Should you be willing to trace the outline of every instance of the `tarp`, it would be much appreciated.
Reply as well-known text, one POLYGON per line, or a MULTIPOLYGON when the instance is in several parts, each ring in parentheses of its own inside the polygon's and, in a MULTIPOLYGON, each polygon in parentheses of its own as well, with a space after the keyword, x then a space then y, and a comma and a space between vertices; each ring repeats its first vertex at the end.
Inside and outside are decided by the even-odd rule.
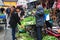
POLYGON ((57 6, 57 8, 60 8, 60 3, 58 3, 57 6))
POLYGON ((60 0, 57 0, 57 8, 60 8, 60 0))

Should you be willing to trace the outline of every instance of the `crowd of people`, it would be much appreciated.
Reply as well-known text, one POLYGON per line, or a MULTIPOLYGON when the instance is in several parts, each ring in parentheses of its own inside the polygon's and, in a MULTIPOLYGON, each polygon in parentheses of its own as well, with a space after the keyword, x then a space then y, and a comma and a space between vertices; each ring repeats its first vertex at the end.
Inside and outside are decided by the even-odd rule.
MULTIPOLYGON (((25 13, 24 9, 22 9, 24 8, 20 6, 14 7, 16 6, 10 6, 6 9, 4 8, 0 8, 0 12, 6 15, 6 19, 10 21, 7 23, 11 25, 10 26, 12 29, 12 36, 13 40, 17 39, 16 38, 15 35, 17 24, 21 25, 20 21, 24 19, 25 13)), ((59 13, 60 10, 56 9, 58 10, 54 10, 54 8, 52 11, 51 4, 48 8, 48 5, 46 8, 46 5, 43 9, 44 4, 42 7, 42 4, 39 2, 37 2, 36 5, 36 12, 34 13, 36 20, 36 28, 37 40, 42 40, 42 28, 43 28, 45 23, 46 23, 47 27, 52 27, 50 23, 48 22, 49 20, 45 22, 44 16, 45 15, 44 10, 45 9, 49 9, 50 11, 50 16, 51 16, 50 19, 51 17, 54 18, 55 22, 56 21, 54 16, 56 14, 54 13, 58 13, 57 16, 58 16, 60 12, 59 13), (54 15, 52 17, 52 15, 53 13, 54 15)), ((53 2, 51 0, 52 4, 53 4, 53 2)), ((59 18, 58 19, 60 18, 60 15, 59 18)), ((52 5, 52 6, 53 6, 54 5, 52 5)), ((60 20, 58 20, 58 21, 59 21, 60 20)))
POLYGON ((24 13, 25 13, 22 7, 18 6, 17 7, 13 6, 8 7, 7 9, 3 8, 0 8, 0 13, 6 15, 7 24, 7 28, 9 25, 12 29, 12 36, 13 40, 15 40, 15 36, 17 24, 21 25, 20 20, 23 20, 24 13))

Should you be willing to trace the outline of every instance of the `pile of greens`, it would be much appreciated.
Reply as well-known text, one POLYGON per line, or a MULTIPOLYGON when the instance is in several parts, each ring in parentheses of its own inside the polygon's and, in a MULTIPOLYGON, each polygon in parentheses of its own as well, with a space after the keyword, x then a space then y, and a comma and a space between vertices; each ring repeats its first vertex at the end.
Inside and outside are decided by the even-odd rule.
POLYGON ((29 16, 25 18, 21 21, 21 25, 19 27, 19 23, 17 26, 19 31, 21 32, 25 32, 25 26, 30 25, 35 25, 36 24, 35 17, 33 16, 29 16), (21 26, 22 25, 24 26, 21 26))
POLYGON ((44 9, 44 13, 46 14, 49 14, 50 12, 50 10, 48 9, 44 9))
POLYGON ((16 39, 18 40, 34 40, 34 38, 30 37, 28 33, 19 33, 21 34, 17 33, 16 36, 20 36, 20 37, 16 39))
POLYGON ((25 18, 23 18, 25 19, 21 21, 21 24, 25 26, 28 25, 32 25, 36 24, 35 21, 35 17, 33 16, 29 16, 25 18))
POLYGON ((43 39, 41 40, 58 40, 56 37, 47 35, 48 36, 43 37, 43 39))

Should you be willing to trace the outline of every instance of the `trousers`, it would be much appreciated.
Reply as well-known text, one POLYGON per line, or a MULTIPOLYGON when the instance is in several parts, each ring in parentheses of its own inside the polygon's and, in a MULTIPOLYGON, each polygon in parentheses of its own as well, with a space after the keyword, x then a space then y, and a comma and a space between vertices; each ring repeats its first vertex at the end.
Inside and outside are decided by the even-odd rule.
POLYGON ((36 32, 37 40, 42 40, 42 27, 36 27, 36 32))
POLYGON ((16 28, 12 28, 12 40, 16 40, 15 39, 16 28))

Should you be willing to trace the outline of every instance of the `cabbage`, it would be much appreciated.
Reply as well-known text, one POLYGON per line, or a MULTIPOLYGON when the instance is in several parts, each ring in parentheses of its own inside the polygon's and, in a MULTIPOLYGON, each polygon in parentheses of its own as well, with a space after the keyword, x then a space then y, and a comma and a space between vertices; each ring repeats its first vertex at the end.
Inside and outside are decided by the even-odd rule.
POLYGON ((17 33, 16 36, 20 36, 20 37, 16 39, 21 40, 34 40, 34 38, 30 37, 31 36, 27 33, 19 33, 21 34, 17 33))
POLYGON ((43 39, 41 40, 58 40, 56 37, 47 35, 48 36, 43 37, 43 39))
POLYGON ((31 16, 27 16, 29 17, 23 18, 25 19, 21 21, 21 24, 25 26, 28 25, 32 25, 36 24, 35 17, 31 16))

